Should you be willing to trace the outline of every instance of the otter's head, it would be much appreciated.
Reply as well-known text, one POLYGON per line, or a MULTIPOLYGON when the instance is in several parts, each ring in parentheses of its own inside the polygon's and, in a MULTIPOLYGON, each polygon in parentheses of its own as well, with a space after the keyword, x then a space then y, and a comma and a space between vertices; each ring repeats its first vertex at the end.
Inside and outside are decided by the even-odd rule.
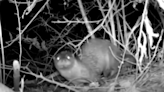
POLYGON ((55 61, 55 65, 57 69, 65 69, 63 70, 68 69, 69 69, 73 67, 75 60, 76 60, 74 56, 71 52, 65 51, 64 51, 60 53, 56 56, 55 61))

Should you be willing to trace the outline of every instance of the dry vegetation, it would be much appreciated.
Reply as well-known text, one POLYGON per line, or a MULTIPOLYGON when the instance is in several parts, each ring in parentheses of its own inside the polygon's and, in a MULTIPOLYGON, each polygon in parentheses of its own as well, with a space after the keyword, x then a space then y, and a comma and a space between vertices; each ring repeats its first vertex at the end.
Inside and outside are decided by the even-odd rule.
MULTIPOLYGON (((5 1, 1 0, 1 8, 10 13, 2 13, 2 29, 0 37, 1 38, 1 56, 2 54, 1 63, 0 81, 9 87, 18 90, 19 82, 20 80, 20 88, 22 92, 74 92, 72 91, 81 92, 164 92, 164 45, 163 34, 164 20, 162 2, 159 0, 32 0, 24 0, 24 2, 20 0, 13 0, 5 1), (77 86, 69 85, 67 80, 64 79, 57 71, 54 66, 54 62, 52 59, 59 51, 69 50, 74 52, 78 55, 80 55, 81 47, 87 39, 95 38, 93 37, 110 40, 113 44, 117 44, 118 47, 122 49, 127 50, 137 59, 137 67, 126 67, 121 66, 117 79, 106 79, 104 85, 94 83, 84 86, 77 86), (16 65, 20 67, 13 72, 13 61, 18 59, 19 63, 16 65), (8 4, 12 7, 8 9, 8 4)), ((0 90, 4 90, 8 89, 0 85, 0 90)))

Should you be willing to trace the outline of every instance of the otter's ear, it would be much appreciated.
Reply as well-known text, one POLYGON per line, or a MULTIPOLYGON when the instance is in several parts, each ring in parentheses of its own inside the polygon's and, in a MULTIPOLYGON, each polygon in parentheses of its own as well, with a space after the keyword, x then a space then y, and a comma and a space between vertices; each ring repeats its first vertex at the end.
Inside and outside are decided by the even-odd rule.
POLYGON ((53 56, 52 59, 53 65, 56 67, 57 60, 55 56, 53 56))
POLYGON ((53 56, 52 59, 55 60, 56 60, 56 56, 53 56))

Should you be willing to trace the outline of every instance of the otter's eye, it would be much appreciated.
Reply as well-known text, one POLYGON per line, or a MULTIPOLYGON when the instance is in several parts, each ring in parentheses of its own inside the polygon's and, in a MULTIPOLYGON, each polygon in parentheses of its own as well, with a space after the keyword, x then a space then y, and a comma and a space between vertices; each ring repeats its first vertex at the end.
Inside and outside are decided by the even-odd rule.
POLYGON ((58 60, 60 60, 60 57, 55 58, 58 60))
POLYGON ((68 56, 67 55, 67 59, 70 59, 72 57, 68 56))

